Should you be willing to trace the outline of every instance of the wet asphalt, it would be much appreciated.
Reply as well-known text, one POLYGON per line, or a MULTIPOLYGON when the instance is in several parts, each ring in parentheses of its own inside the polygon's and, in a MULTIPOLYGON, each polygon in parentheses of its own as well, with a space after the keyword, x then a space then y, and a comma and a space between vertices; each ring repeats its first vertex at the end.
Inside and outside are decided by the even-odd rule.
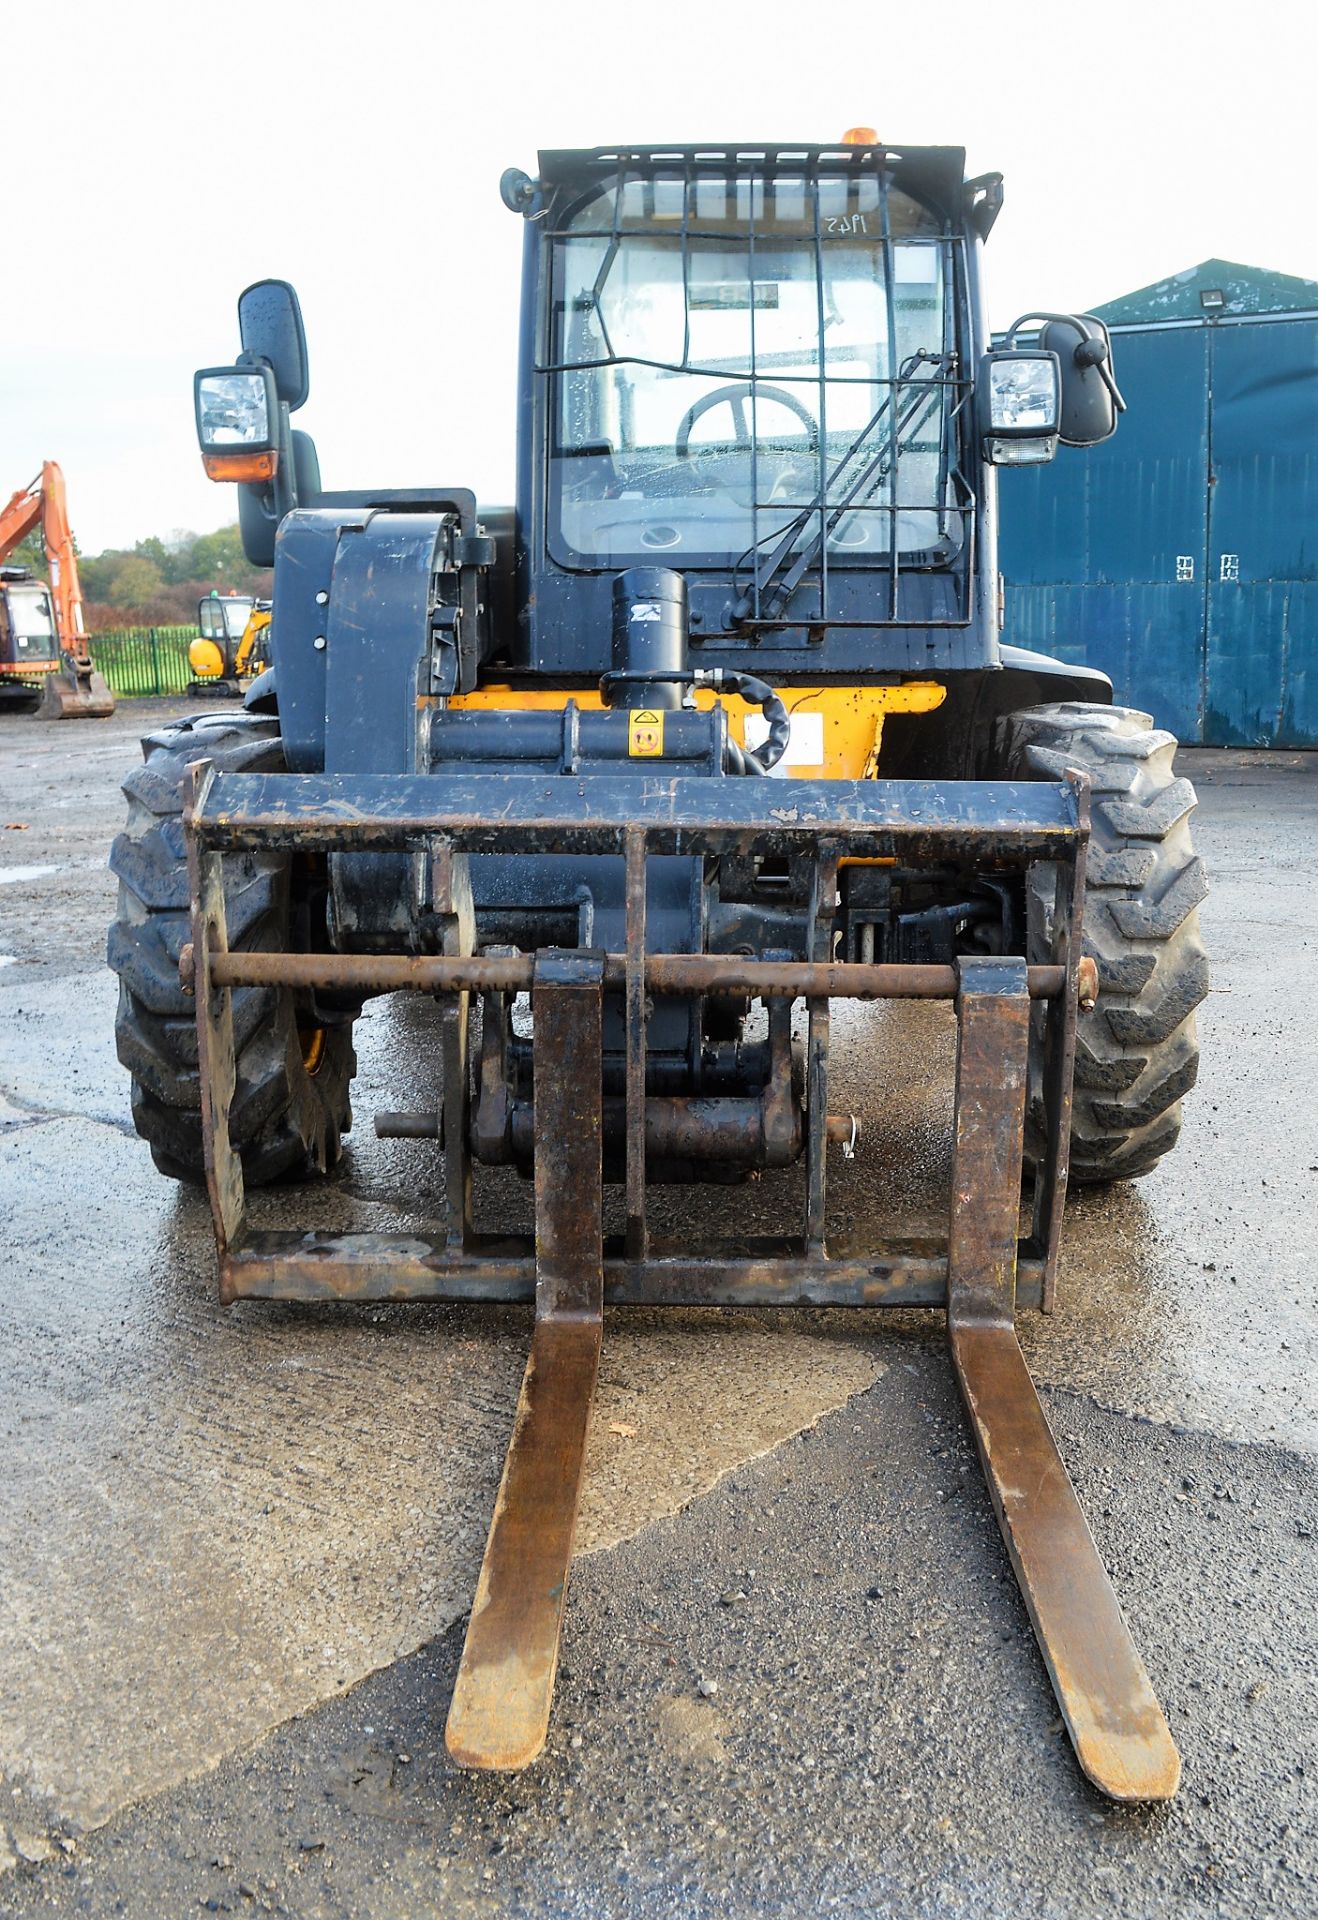
MULTIPOLYGON (((0 1190, 9 1279, 0 1308, 0 1867, 0 1913, 592 1914, 1311 1914, 1318 1906, 1314 1805, 1315 1241, 1318 1237, 1318 1045, 1303 993, 1318 954, 1318 756, 1185 753, 1201 795, 1198 837, 1215 888, 1204 912, 1216 987, 1203 1012, 1204 1067, 1179 1150, 1149 1179, 1074 1202, 1058 1314, 1022 1325, 1027 1357, 1186 1762, 1181 1797, 1162 1811, 1117 1811, 1085 1785, 1070 1755, 967 1441, 935 1324, 917 1315, 612 1315, 555 1719, 545 1757, 504 1782, 457 1774, 442 1750, 443 1717, 525 1350, 526 1317, 469 1310, 216 1308, 204 1204, 158 1180, 130 1130, 101 950, 113 893, 103 862, 120 814, 117 783, 153 703, 124 704, 113 721, 76 727, 0 718, 0 1190)), ((833 1183, 839 1217, 936 1218, 945 1175, 950 1026, 940 1008, 837 1018, 839 1092, 866 1120, 865 1151, 833 1183)), ((271 1197, 266 1218, 379 1224, 423 1213, 439 1173, 432 1150, 369 1140, 369 1112, 434 1090, 417 1013, 387 1004, 363 1022, 357 1128, 344 1169, 325 1192, 271 1197)), ((692 1229, 734 1207, 747 1227, 787 1218, 800 1198, 790 1177, 772 1187, 674 1200, 692 1229)), ((491 1183, 486 1219, 522 1223, 528 1198, 516 1183, 491 1183)))

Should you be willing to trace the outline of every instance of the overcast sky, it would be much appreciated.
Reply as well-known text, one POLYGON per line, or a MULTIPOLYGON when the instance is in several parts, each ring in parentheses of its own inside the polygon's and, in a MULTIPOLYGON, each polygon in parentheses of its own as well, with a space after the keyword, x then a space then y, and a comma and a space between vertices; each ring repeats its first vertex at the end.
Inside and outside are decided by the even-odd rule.
POLYGON ((192 428, 191 372, 237 356, 236 293, 265 274, 291 278, 302 297, 312 363, 311 399, 298 421, 316 436, 327 486, 469 484, 490 504, 511 496, 520 221, 502 208, 496 186, 505 165, 534 169, 537 148, 668 141, 831 140, 861 122, 892 143, 965 145, 970 171, 1003 170, 1007 201, 989 246, 991 317, 1000 325, 1032 305, 1079 310, 1215 255, 1318 279, 1313 110, 1318 15, 1307 0, 1004 7, 950 0, 821 5, 818 0, 644 0, 441 5, 412 0, 234 0, 211 6, 42 0, 40 25, 5 36, 6 270, 0 324, 0 500, 51 456, 63 464, 79 544, 89 553, 181 527, 204 531, 235 518, 233 492, 204 480, 192 428))

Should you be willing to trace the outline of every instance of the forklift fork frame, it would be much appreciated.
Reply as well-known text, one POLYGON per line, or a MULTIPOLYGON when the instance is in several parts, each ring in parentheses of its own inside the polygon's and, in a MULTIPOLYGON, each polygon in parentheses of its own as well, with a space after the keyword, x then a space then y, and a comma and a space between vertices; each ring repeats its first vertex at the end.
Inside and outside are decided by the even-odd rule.
POLYGON ((1066 1184, 1088 819, 1087 779, 1069 772, 1064 784, 610 778, 221 775, 198 764, 186 813, 194 935, 182 967, 196 994, 205 1156, 223 1298, 535 1300, 534 1336, 448 1720, 449 1752, 465 1767, 507 1770, 527 1766, 546 1742, 605 1304, 920 1305, 945 1309, 953 1364, 1004 1538, 1078 1759, 1092 1782, 1115 1800, 1165 1800, 1177 1790, 1180 1760, 1054 1442, 1015 1334, 1016 1304, 1052 1306, 1066 1184), (247 1226, 241 1162, 228 1128, 236 1077, 231 992, 242 985, 424 991, 442 997, 443 1112, 411 1130, 445 1140, 443 1231, 427 1234, 257 1232, 247 1226), (653 1241, 645 1209, 647 995, 728 991, 806 1003, 805 1204, 800 1234, 694 1250, 653 1241), (958 1017, 952 1192, 946 1240, 831 1245, 826 1227, 830 1000, 909 997, 951 999, 958 1017), (837 963, 830 959, 839 861, 848 858, 951 856, 1003 873, 1048 864, 1057 876, 1047 962, 984 956, 941 966, 837 963), (241 851, 409 851, 427 862, 435 954, 261 954, 229 950, 224 909, 223 857, 241 851), (815 862, 807 958, 793 962, 646 951, 646 872, 651 854, 791 854, 807 850, 815 862), (530 992, 533 1010, 535 1239, 478 1236, 472 1224, 467 1035, 470 994, 530 992), (628 884, 624 951, 477 954, 467 863, 470 853, 530 853, 544 849, 622 855, 628 884), (626 1012, 626 1233, 615 1241, 602 1230, 602 1006, 606 991, 621 992, 626 1012), (1032 1000, 1044 1005, 1043 1093, 1047 1127, 1027 1234, 1018 1230, 1032 1000))

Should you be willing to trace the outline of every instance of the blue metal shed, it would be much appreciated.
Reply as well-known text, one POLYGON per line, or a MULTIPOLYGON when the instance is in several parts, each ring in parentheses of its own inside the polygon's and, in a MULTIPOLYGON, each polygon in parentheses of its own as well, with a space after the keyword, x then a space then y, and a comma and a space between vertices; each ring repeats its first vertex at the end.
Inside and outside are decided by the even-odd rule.
POLYGON ((1112 328, 1115 370, 1129 407, 1113 440, 1088 451, 1062 449, 1051 466, 1000 472, 1000 561, 1005 583, 1005 640, 1101 667, 1113 678, 1118 700, 1150 711, 1186 743, 1318 747, 1318 282, 1212 260, 1095 310, 1112 328))

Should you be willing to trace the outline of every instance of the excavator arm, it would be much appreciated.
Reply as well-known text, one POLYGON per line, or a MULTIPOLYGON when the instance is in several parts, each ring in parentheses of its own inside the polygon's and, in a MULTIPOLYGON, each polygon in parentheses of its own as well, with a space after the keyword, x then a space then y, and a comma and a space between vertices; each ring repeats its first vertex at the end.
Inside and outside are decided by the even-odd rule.
POLYGON ((75 544, 68 517, 66 490, 62 472, 56 462, 46 461, 43 465, 41 485, 43 538, 55 604, 57 629, 62 648, 78 662, 88 661, 84 630, 82 599, 75 544))
POLYGON ((0 565, 4 562, 38 524, 41 518, 42 494, 40 481, 34 481, 29 487, 15 491, 0 514, 0 565))
POLYGON ((234 670, 236 678, 252 677, 258 669, 256 658, 258 651, 263 649, 271 623, 270 609, 257 606, 253 610, 248 620, 235 657, 234 670))

